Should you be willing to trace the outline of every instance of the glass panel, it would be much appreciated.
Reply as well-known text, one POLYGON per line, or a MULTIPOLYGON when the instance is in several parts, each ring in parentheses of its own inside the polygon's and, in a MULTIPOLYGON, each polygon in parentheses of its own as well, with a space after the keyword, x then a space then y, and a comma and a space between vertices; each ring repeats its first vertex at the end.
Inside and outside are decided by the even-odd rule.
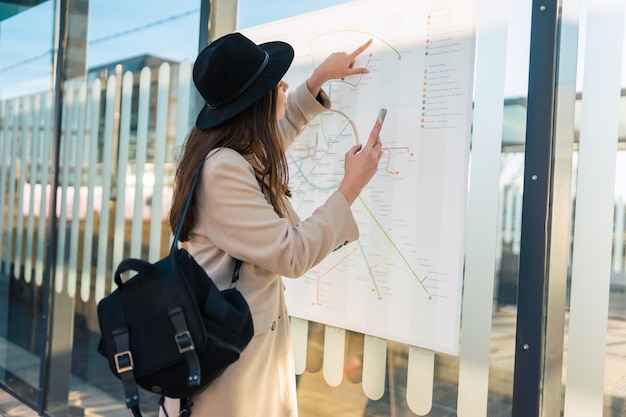
POLYGON ((622 75, 621 80, 621 94, 619 111, 618 149, 616 159, 614 215, 612 241, 613 239, 610 273, 608 312, 608 328, 606 340, 606 346, 604 386, 604 403, 603 416, 607 417, 626 414, 626 267, 626 212, 625 208, 626 200, 626 31, 625 29, 623 44, 625 48, 621 60, 622 75))
MULTIPOLYGON (((87 73, 73 72, 65 87, 63 130, 60 152, 58 203, 59 223, 57 277, 51 289, 73 301, 75 307, 70 400, 74 413, 114 416, 129 415, 122 401, 122 383, 112 376, 104 359, 96 353, 99 337, 96 303, 112 290, 112 270, 121 258, 132 256, 155 260, 167 250, 170 236, 166 218, 176 150, 192 122, 194 91, 190 82, 190 66, 197 53, 200 2, 193 0, 176 1, 90 2, 87 28, 73 27, 70 36, 87 43, 87 73)), ((0 234, 0 381, 34 404, 38 402, 43 341, 43 284, 50 192, 50 167, 52 138, 53 2, 29 2, 30 8, 0 2, 0 234)), ((516 0, 509 3, 507 26, 506 70, 502 130, 502 153, 497 157, 500 169, 495 264, 487 368, 478 366, 467 383, 479 383, 486 375, 488 389, 476 402, 484 402, 487 416, 510 416, 512 394, 526 107, 529 27, 531 0, 516 0)), ((419 386, 433 404, 427 416, 451 416, 460 414, 460 374, 462 356, 424 353, 402 343, 388 342, 382 360, 385 365, 382 398, 371 399, 362 391, 365 335, 346 330, 344 344, 323 339, 329 334, 324 325, 310 322, 305 333, 307 354, 298 381, 300 415, 321 417, 328 415, 389 416, 413 415, 407 404, 412 361, 418 354, 428 366, 422 369, 433 383, 419 386), (330 386, 324 370, 325 351, 338 345, 344 349, 343 378, 338 386, 330 386)), ((604 381, 603 416, 621 415, 626 411, 625 372, 619 367, 624 361, 626 306, 626 219, 624 179, 626 175, 626 72, 622 71, 612 244, 604 381)), ((257 3, 249 0, 240 2, 239 26, 245 28, 342 3, 346 1, 304 2, 265 2, 261 14, 257 3)), ((144 415, 157 414, 157 396, 141 391, 144 415)), ((576 140, 580 133, 580 97, 576 109, 576 140)), ((622 52, 622 68, 626 70, 626 57, 622 52)), ((580 73, 577 91, 582 92, 580 73)))
POLYGON ((0 3, 0 198, 0 232, 3 236, 0 240, 0 380, 32 404, 38 404, 40 384, 40 360, 45 349, 43 282, 44 243, 47 217, 46 194, 50 159, 52 99, 49 93, 52 81, 54 1, 33 1, 24 6, 4 2, 0 3))
MULTIPOLYGON (((140 1, 90 2, 87 34, 87 74, 66 83, 65 102, 69 112, 66 121, 66 134, 61 156, 69 168, 61 182, 67 193, 66 218, 65 223, 69 251, 65 256, 67 271, 63 282, 56 290, 66 292, 76 300, 70 405, 89 414, 126 416, 129 412, 124 405, 122 382, 113 376, 105 359, 98 354, 99 331, 96 303, 116 287, 112 282, 114 269, 123 258, 131 257, 156 260, 169 250, 170 233, 167 220, 176 147, 190 128, 194 113, 190 80, 190 62, 197 54, 200 12, 200 2, 189 0, 179 2, 142 0, 140 1)), ((145 416, 158 415, 158 396, 142 390, 140 396, 142 411, 145 416)))
MULTIPOLYGON (((619 139, 620 143, 616 163, 615 207, 614 216, 612 261, 610 277, 610 287, 608 317, 608 329, 606 341, 606 358, 604 385, 604 406, 603 415, 607 417, 626 414, 626 369, 624 365, 626 361, 626 256, 625 248, 626 244, 626 212, 625 208, 626 200, 626 128, 626 83, 626 76, 622 82, 621 113, 619 139)), ((622 67, 626 68, 626 54, 622 61, 622 67)))
MULTIPOLYGON (((504 16, 486 13, 483 27, 478 28, 486 33, 479 47, 493 55, 494 49, 503 56, 494 57, 476 66, 488 74, 495 73, 488 83, 478 84, 483 91, 475 91, 475 95, 482 93, 483 97, 504 87, 496 81, 505 82, 504 92, 495 93, 505 96, 502 121, 497 118, 497 112, 490 107, 487 125, 502 126, 502 132, 495 132, 496 141, 502 140, 503 154, 498 143, 495 158, 487 161, 498 171, 501 166, 501 180, 494 179, 494 203, 498 208, 488 207, 498 213, 498 226, 497 239, 484 231, 488 246, 496 246, 495 267, 494 288, 487 288, 486 294, 494 296, 487 299, 487 317, 491 330, 482 344, 487 353, 483 363, 470 363, 466 386, 483 382, 486 388, 479 398, 471 397, 471 402, 484 404, 484 414, 491 416, 510 416, 513 379, 518 269, 525 128, 531 1, 514 1, 508 9, 491 2, 482 2, 504 12, 504 16), (508 30, 508 45, 499 45, 500 40, 507 39, 508 30)), ((309 322, 304 372, 298 376, 298 399, 300 416, 333 416, 338 414, 360 416, 411 416, 416 412, 408 406, 407 396, 431 397, 425 416, 482 415, 459 409, 459 369, 463 354, 463 341, 461 341, 461 357, 436 353, 430 370, 427 366, 416 370, 417 378, 432 371, 429 382, 412 387, 419 393, 410 392, 411 363, 416 357, 429 356, 403 343, 387 342, 386 355, 379 359, 385 364, 384 388, 382 396, 373 400, 364 393, 363 378, 365 335, 350 331, 346 332, 344 349, 343 378, 337 386, 331 383, 324 361, 330 356, 325 350, 337 348, 334 343, 324 339, 328 334, 321 323, 309 322)), ((263 6, 269 13, 259 13, 252 3, 241 1, 240 5, 239 26, 244 29, 311 11, 291 4, 291 13, 272 9, 272 1, 263 6)), ((488 140, 475 131, 473 140, 483 142, 488 140)), ((484 215, 472 221, 485 222, 484 215)), ((487 98, 489 106, 494 104, 492 96, 487 98)), ((491 135, 488 129, 482 129, 481 134, 491 135)), ((502 106, 501 96, 494 106, 502 106)), ((331 6, 343 3, 339 1, 324 6, 331 6)))
POLYGON ((577 83, 578 98, 575 105, 576 150, 574 161, 574 221, 572 225, 572 259, 569 272, 567 328, 567 366, 565 382, 565 417, 573 417, 587 415, 617 416, 626 413, 625 345, 626 296, 624 253, 625 244, 623 203, 626 195, 626 66, 626 47, 625 4, 619 0, 608 0, 581 5, 581 27, 577 83), (598 63, 599 49, 592 47, 600 38, 611 59, 598 63))

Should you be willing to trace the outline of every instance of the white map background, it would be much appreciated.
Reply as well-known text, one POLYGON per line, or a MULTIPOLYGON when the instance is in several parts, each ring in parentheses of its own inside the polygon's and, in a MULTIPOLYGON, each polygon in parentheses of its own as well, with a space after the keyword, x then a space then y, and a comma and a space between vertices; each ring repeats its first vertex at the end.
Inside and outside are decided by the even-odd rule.
POLYGON ((296 51, 294 62, 285 79, 292 88, 305 80, 315 66, 334 51, 351 52, 371 38, 374 42, 359 58, 356 65, 368 67, 369 73, 331 82, 324 86, 333 103, 333 108, 312 121, 288 152, 294 206, 302 217, 306 217, 336 189, 342 178, 344 154, 355 142, 365 142, 380 108, 388 108, 388 114, 380 135, 385 149, 380 163, 379 172, 352 207, 360 229, 360 239, 331 254, 325 261, 297 280, 286 280, 289 315, 450 354, 457 354, 463 270, 465 213, 467 189, 474 45, 473 2, 394 0, 390 1, 358 1, 244 30, 245 34, 257 42, 280 40, 288 41, 296 51))

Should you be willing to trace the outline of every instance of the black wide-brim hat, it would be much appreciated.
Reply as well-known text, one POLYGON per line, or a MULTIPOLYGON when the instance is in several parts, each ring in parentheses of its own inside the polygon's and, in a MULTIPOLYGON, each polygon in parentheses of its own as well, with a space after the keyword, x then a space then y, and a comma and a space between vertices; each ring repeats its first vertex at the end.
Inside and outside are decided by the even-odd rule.
POLYGON ((218 126, 249 107, 277 85, 289 68, 294 56, 293 48, 289 44, 279 41, 270 42, 257 45, 240 33, 231 33, 215 40, 200 52, 193 67, 193 82, 206 103, 196 119, 196 128, 206 129, 218 126))

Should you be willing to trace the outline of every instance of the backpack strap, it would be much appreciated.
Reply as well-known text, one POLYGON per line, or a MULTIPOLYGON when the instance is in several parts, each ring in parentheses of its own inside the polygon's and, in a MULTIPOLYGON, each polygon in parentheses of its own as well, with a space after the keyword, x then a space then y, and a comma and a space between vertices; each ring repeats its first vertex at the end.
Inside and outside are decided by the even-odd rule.
POLYGON ((180 234, 182 230, 183 224, 186 217, 187 213, 190 208, 194 192, 202 170, 202 167, 210 151, 204 155, 199 164, 194 175, 187 198, 184 205, 177 227, 176 231, 173 238, 172 245, 170 249, 170 253, 174 251, 178 246, 178 239, 180 234))
POLYGON ((235 265, 231 281, 230 288, 235 288, 237 287, 237 283, 239 279, 239 273, 242 263, 242 261, 238 259, 235 259, 235 265))
MULTIPOLYGON (((201 371, 199 358, 196 353, 196 346, 195 346, 190 332, 187 325, 182 307, 179 304, 168 309, 170 320, 176 332, 175 339, 179 352, 183 357, 187 363, 188 367, 188 375, 187 386, 196 386, 200 384, 200 376, 201 371)), ((169 308, 170 306, 170 300, 166 298, 169 308)))
POLYGON ((137 385, 134 376, 134 364, 129 342, 128 328, 120 305, 117 305, 117 308, 113 308, 112 320, 115 324, 112 331, 113 340, 115 345, 115 353, 114 355, 116 370, 122 381, 125 397, 125 403, 128 408, 138 407, 139 401, 139 394, 137 385))
MULTIPOLYGON (((159 277, 157 284, 161 287, 161 292, 166 303, 168 315, 175 331, 174 339, 179 352, 187 363, 189 371, 187 386, 197 386, 200 382, 200 363, 192 337, 185 319, 184 312, 177 300, 175 286, 170 280, 159 277)), ((132 398, 135 394, 132 387, 136 390, 136 385, 132 372, 126 372, 133 370, 132 355, 129 348, 128 331, 121 307, 116 313, 117 329, 119 328, 119 335, 113 334, 116 346, 116 364, 118 372, 124 383, 127 408, 133 404, 132 398), (124 363, 119 365, 120 359, 124 363), (124 373, 119 370, 123 367, 124 373)), ((119 264, 115 274, 115 282, 121 290, 123 286, 121 274, 128 271, 134 271, 142 273, 149 273, 154 269, 153 265, 140 259, 127 258, 119 264)), ((177 276, 178 271, 173 271, 176 266, 174 260, 175 254, 171 251, 170 256, 171 261, 169 278, 177 276)))
MULTIPOLYGON (((179 412, 177 417, 187 417, 191 416, 192 412, 193 401, 189 398, 183 398, 179 399, 179 408, 179 412)), ((170 417, 165 406, 165 396, 161 396, 159 400, 159 406, 163 413, 165 417, 170 417)))
MULTIPOLYGON (((114 312, 115 330, 112 331, 116 350, 115 359, 116 369, 122 380, 124 389, 126 406, 130 409, 135 417, 142 417, 139 407, 139 395, 137 385, 134 376, 134 365, 129 343, 128 328, 120 305, 114 312)), ((164 280, 159 280, 159 284, 162 288, 162 292, 165 298, 171 322, 176 332, 175 339, 179 350, 188 364, 189 372, 187 384, 191 386, 200 384, 200 364, 190 332, 185 319, 183 309, 173 299, 174 293, 164 280)), ((190 207, 194 191, 200 176, 202 166, 208 154, 208 152, 202 159, 195 173, 170 250, 170 257, 174 258, 174 253, 178 248, 178 238, 182 229, 183 222, 190 207)), ((121 274, 126 271, 147 272, 152 268, 152 264, 139 259, 125 259, 119 264, 115 274, 115 282, 120 289, 123 285, 121 274)), ((187 417, 191 415, 191 408, 194 402, 188 399, 181 399, 180 416, 187 417)), ((236 287, 242 260, 236 260, 230 287, 236 287)), ((161 400, 161 406, 165 409, 161 400)))
POLYGON ((180 401, 180 408, 179 417, 187 417, 191 416, 192 412, 193 401, 189 398, 181 398, 180 401))

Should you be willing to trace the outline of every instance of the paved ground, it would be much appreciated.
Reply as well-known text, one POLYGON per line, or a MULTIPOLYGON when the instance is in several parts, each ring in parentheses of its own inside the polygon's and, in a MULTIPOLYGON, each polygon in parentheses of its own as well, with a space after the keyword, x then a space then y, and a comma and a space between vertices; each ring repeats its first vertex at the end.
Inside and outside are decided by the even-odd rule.
MULTIPOLYGON (((345 381, 338 387, 330 387, 324 380, 321 372, 308 372, 299 377, 299 405, 301 417, 386 417, 392 415, 400 417, 414 415, 407 412, 402 392, 387 392, 380 401, 369 401, 364 395, 360 384, 345 381)), ((516 314, 514 309, 503 308, 494 314, 492 330, 490 380, 489 416, 510 417, 510 394, 512 390, 516 314)), ((626 292, 613 292, 611 299, 611 312, 609 322, 605 378, 605 417, 626 416, 626 321, 623 316, 626 311, 626 292)), ((98 389, 77 379, 73 379, 70 404, 83 408, 85 417, 126 417, 130 415, 117 396, 98 389)), ((456 357, 438 356, 436 362, 436 378, 433 395, 433 409, 428 417, 452 417, 456 415, 455 407, 457 394, 458 362, 456 357)), ((35 411, 0 389, 0 416, 38 416, 35 411)), ((150 407, 155 401, 147 398, 144 416, 155 417, 157 407, 150 407)), ((403 365, 396 366, 397 387, 403 387, 403 365)), ((120 382, 115 380, 116 388, 120 382)))
POLYGON ((0 416, 14 416, 31 417, 35 417, 39 415, 39 414, 29 407, 23 404, 18 400, 8 393, 0 388, 0 416))

